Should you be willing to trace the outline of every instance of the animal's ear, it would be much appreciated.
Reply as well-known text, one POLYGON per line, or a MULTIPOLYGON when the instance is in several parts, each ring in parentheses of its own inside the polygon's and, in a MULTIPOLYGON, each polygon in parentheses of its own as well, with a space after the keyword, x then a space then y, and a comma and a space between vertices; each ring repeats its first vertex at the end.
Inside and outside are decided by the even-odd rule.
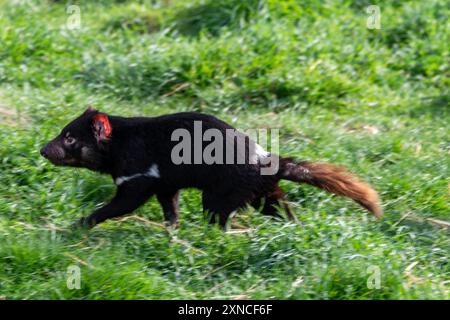
POLYGON ((102 113, 98 113, 93 117, 92 122, 93 120, 92 124, 94 136, 97 141, 97 142, 106 141, 110 138, 112 132, 112 128, 109 119, 107 115, 102 113))
POLYGON ((91 105, 88 105, 86 111, 85 109, 84 114, 92 113, 93 112, 97 112, 96 108, 95 110, 91 105))

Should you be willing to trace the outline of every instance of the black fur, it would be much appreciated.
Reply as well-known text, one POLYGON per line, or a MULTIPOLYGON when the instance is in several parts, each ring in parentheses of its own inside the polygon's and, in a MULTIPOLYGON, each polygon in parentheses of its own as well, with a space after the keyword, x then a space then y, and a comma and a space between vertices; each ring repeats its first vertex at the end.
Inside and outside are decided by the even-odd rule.
MULTIPOLYGON (((41 154, 56 165, 80 167, 111 175, 113 179, 126 176, 140 175, 117 186, 116 194, 108 204, 81 220, 82 225, 91 227, 107 219, 124 215, 133 211, 146 202, 151 197, 155 194, 162 207, 166 221, 173 225, 178 225, 178 198, 180 189, 193 187, 202 190, 203 210, 210 215, 210 223, 218 222, 224 228, 231 212, 250 204, 258 208, 264 202, 262 213, 273 216, 280 216, 277 209, 279 205, 284 207, 290 219, 295 220, 287 205, 284 193, 278 186, 280 178, 289 179, 290 175, 283 170, 289 162, 290 167, 299 165, 288 159, 280 159, 280 172, 273 175, 261 175, 261 164, 212 164, 174 164, 171 158, 172 149, 179 142, 171 140, 173 131, 182 127, 193 133, 194 121, 201 121, 203 131, 214 127, 222 132, 233 128, 224 122, 212 116, 198 113, 180 113, 154 117, 141 117, 127 118, 107 115, 90 108, 65 127, 58 136, 41 149, 41 154), (156 163, 160 177, 141 175, 156 163)), ((302 177, 297 177, 296 181, 310 182, 302 177)), ((224 143, 229 143, 228 139, 224 133, 224 143)), ((203 142, 202 149, 210 142, 203 142)), ((190 154, 194 155, 193 146, 190 154)))

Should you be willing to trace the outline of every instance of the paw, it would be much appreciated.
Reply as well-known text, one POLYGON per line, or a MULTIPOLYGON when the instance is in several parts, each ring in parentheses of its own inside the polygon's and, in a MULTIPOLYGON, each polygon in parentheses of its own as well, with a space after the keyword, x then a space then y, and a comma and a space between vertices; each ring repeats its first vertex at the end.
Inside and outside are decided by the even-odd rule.
POLYGON ((171 220, 167 221, 164 221, 164 224, 167 229, 169 229, 173 230, 178 229, 179 225, 179 224, 178 220, 171 220))
POLYGON ((95 224, 89 217, 83 217, 74 224, 74 229, 83 229, 87 230, 92 228, 95 224))

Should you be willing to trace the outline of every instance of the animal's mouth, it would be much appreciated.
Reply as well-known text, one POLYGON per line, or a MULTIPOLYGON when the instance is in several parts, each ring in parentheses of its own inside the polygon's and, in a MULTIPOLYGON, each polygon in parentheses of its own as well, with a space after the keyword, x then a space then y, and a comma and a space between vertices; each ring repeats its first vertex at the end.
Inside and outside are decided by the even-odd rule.
POLYGON ((62 159, 56 158, 57 159, 48 158, 48 159, 53 165, 60 166, 68 166, 72 165, 76 163, 76 160, 72 158, 66 158, 62 159))

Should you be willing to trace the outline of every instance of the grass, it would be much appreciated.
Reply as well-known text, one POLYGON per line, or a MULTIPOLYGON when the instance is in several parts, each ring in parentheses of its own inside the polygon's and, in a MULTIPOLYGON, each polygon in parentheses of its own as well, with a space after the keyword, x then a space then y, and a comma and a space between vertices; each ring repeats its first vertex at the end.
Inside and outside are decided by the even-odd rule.
POLYGON ((68 16, 65 1, 0 1, 0 297, 7 299, 142 299, 214 298, 299 299, 449 299, 449 232, 441 222, 450 220, 449 191, 450 138, 449 113, 449 8, 445 1, 378 1, 381 11, 381 30, 366 29, 368 1, 273 1, 114 1, 76 1, 81 10, 81 29, 69 30, 66 26, 68 16), (53 167, 37 154, 40 147, 89 104, 114 115, 153 115, 190 110, 211 113, 240 128, 281 127, 281 154, 303 159, 327 161, 347 166, 374 185, 382 196, 385 218, 379 224, 356 205, 307 186, 283 183, 301 225, 269 220, 251 209, 242 211, 233 221, 235 228, 249 228, 247 233, 226 233, 208 226, 201 213, 200 193, 194 189, 182 192, 180 229, 172 232, 161 227, 162 213, 154 199, 125 220, 107 222, 88 232, 74 232, 70 225, 110 198, 114 188, 110 178, 83 170, 53 167), (80 266, 82 288, 73 291, 66 286, 68 266, 80 266), (373 268, 380 268, 380 288, 367 286, 373 268))

